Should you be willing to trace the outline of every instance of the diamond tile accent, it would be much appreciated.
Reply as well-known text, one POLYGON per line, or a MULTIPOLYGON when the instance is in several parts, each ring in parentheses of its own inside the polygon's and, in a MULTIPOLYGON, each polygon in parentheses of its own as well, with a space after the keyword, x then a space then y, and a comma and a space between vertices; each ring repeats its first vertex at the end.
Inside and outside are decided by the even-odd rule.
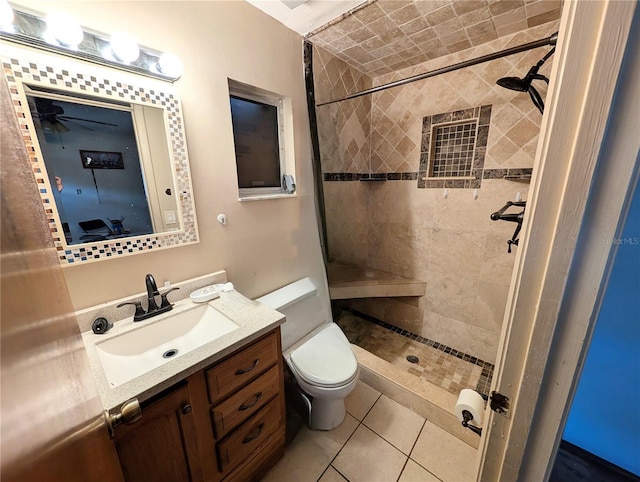
MULTIPOLYGON (((486 153, 482 156, 485 169, 532 167, 541 117, 527 94, 510 91, 496 85, 494 81, 501 77, 521 75, 547 52, 549 48, 540 48, 532 51, 500 59, 354 99, 317 108, 318 116, 323 173, 387 173, 425 170, 419 163, 424 148, 421 144, 422 118, 438 113, 460 111, 482 105, 492 105, 491 121, 486 153), (346 128, 346 121, 357 100, 358 119, 365 119, 360 128, 350 125, 346 128), (350 145, 353 138, 360 149, 356 153, 350 145), (398 136, 399 130, 412 142, 408 143, 398 136), (516 145, 511 139, 517 138, 524 142, 516 145), (324 113, 333 108, 331 119, 324 113), (521 130, 516 129, 506 136, 517 125, 521 130), (348 146, 349 152, 343 155, 348 146)), ((558 23, 549 23, 538 27, 497 39, 485 45, 469 49, 462 54, 453 54, 387 75, 370 78, 361 73, 361 84, 379 85, 510 46, 522 44, 557 31, 558 23)), ((317 86, 330 83, 319 76, 328 75, 328 70, 318 69, 314 60, 314 74, 317 86)), ((545 75, 549 74, 550 65, 546 63, 542 70, 545 75)), ((479 181, 469 183, 469 188, 479 188, 479 181)), ((344 71, 349 68, 344 62, 337 60, 344 71)), ((326 92, 324 99, 338 97, 326 92)), ((327 62, 328 52, 324 51, 322 61, 327 62)), ((430 187, 446 187, 437 183, 430 187)), ((426 185, 420 180, 419 187, 426 185)))
POLYGON ((310 33, 307 38, 317 47, 321 47, 359 71, 371 76, 387 74, 434 59, 487 43, 500 37, 560 19, 562 2, 553 0, 477 0, 471 1, 449 0, 440 1, 408 0, 379 0, 367 3, 353 14, 344 16, 310 33))

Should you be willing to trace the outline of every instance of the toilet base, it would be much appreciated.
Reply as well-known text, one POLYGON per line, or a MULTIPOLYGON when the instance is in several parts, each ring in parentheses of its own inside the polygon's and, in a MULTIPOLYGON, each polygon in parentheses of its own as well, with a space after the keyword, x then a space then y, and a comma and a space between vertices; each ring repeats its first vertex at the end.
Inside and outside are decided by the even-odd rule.
POLYGON ((309 415, 308 424, 311 429, 316 430, 329 431, 341 425, 345 418, 346 414, 346 409, 344 399, 327 399, 313 398, 301 390, 300 392, 303 398, 307 401, 307 405, 309 410, 309 415))

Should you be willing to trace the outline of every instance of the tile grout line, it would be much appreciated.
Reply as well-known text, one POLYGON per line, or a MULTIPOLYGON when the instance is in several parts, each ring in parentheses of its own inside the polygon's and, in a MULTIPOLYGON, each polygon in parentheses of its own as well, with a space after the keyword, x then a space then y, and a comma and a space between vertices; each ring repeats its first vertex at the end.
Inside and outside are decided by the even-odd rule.
POLYGON ((428 419, 424 418, 424 421, 418 434, 410 450, 404 465, 400 473, 396 482, 398 482, 405 470, 409 460, 414 460, 412 459, 411 458, 411 454, 426 424, 427 420, 428 419))
POLYGON ((422 468, 437 479, 441 481, 443 481, 442 480, 421 464, 417 461, 411 457, 411 453, 412 453, 419 438, 423 431, 426 426, 426 423, 429 422, 425 417, 425 422, 424 422, 419 434, 415 441, 408 458, 418 465, 418 466, 422 468))
MULTIPOLYGON (((336 454, 331 460, 325 469, 322 473, 320 477, 321 478, 329 467, 333 467, 345 480, 349 481, 349 479, 342 474, 337 468, 332 465, 335 460, 339 455, 358 429, 360 425, 363 425, 362 421, 358 419, 348 412, 356 421, 357 419, 358 423, 353 431, 347 439, 342 445, 340 449, 336 454)), ((376 399, 371 406, 363 416, 362 419, 363 421, 369 413, 380 398, 382 396, 382 392, 380 392, 376 399)))
MULTIPOLYGON (((401 453, 409 458, 410 454, 414 447, 418 437, 422 430, 422 428, 426 422, 426 418, 422 417, 420 418, 424 418, 425 422, 423 422, 422 426, 410 450, 409 449, 409 454, 405 454, 400 448, 395 445, 381 434, 379 434, 376 430, 365 423, 365 417, 361 423, 375 434, 381 438, 401 453)), ((387 398, 393 402, 398 404, 403 408, 408 410, 414 413, 410 408, 405 407, 394 400, 388 397, 387 398)), ((381 394, 380 398, 385 394, 381 394)))

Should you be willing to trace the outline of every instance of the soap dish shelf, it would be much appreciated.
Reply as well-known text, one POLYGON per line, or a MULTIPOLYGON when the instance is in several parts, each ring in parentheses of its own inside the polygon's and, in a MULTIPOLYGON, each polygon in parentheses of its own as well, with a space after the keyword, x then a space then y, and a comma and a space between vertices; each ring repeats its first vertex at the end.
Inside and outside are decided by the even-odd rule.
POLYGON ((507 175, 502 178, 505 180, 521 182, 530 182, 532 176, 529 174, 524 174, 522 175, 507 175))

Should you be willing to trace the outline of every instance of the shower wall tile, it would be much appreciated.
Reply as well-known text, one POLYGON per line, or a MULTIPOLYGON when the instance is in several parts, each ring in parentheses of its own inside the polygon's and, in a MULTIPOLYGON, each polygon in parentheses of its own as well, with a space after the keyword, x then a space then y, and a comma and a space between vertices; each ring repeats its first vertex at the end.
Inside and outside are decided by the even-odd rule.
MULTIPOLYGON (((518 190, 526 200, 528 184, 486 178, 476 201, 469 190, 450 190, 446 200, 440 190, 419 190, 407 183, 389 182, 367 186, 369 222, 367 266, 427 281, 427 296, 420 298, 419 307, 425 314, 421 323, 409 317, 401 305, 381 302, 373 299, 359 300, 359 310, 406 329, 427 325, 430 317, 454 319, 467 324, 470 330, 481 329, 480 333, 492 332, 498 338, 515 256, 506 252, 506 241, 512 236, 515 224, 491 221, 489 215, 503 206, 506 201, 514 199, 518 190), (429 245, 417 251, 414 245, 418 236, 430 240, 429 245), (391 225, 413 226, 413 231, 395 226, 391 235, 391 225), (415 232, 413 239, 408 236, 408 232, 415 232), (427 249, 427 257, 420 256, 427 249)), ((445 325, 440 325, 442 336, 452 346, 459 348, 454 341, 457 333, 445 325)), ((469 353, 478 357, 486 357, 486 350, 474 351, 474 347, 485 346, 474 343, 466 347, 469 353)), ((431 332, 432 339, 443 341, 431 332)))
POLYGON ((436 191, 416 190, 413 183, 401 182, 386 182, 369 187, 368 198, 369 205, 368 209, 370 221, 385 223, 395 222, 416 227, 429 228, 433 226, 436 196, 436 191))
POLYGON ((424 310, 393 298, 377 298, 373 299, 366 299, 348 300, 345 305, 355 310, 395 326, 412 333, 418 334, 422 332, 424 317, 424 310))
POLYGON ((432 339, 484 360, 491 363, 495 363, 499 339, 499 333, 477 327, 453 318, 449 318, 440 314, 433 312, 426 312, 421 335, 426 338, 432 339))
POLYGON ((424 259, 428 259, 431 238, 425 235, 419 227, 397 223, 389 223, 387 235, 383 239, 383 258, 393 264, 402 265, 407 267, 424 266, 424 259))
POLYGON ((434 216, 433 226, 438 228, 480 232, 491 231, 496 223, 490 220, 490 214, 500 208, 508 199, 497 201, 487 191, 483 185, 478 194, 478 198, 473 200, 473 190, 463 189, 450 189, 446 199, 440 190, 435 197, 434 216), (501 206, 496 207, 496 203, 502 203, 501 206))
POLYGON ((509 286, 492 284, 483 280, 478 286, 478 292, 475 298, 474 305, 474 314, 473 325, 495 333, 500 333, 508 296, 509 286))
POLYGON ((368 234, 368 195, 366 186, 359 182, 324 182, 323 186, 325 201, 325 214, 327 221, 327 232, 329 251, 329 255, 334 259, 352 263, 358 263, 365 264, 367 255, 368 234))
MULTIPOLYGON (((434 228, 431 235, 431 250, 429 256, 429 263, 430 273, 438 273, 444 275, 465 278, 476 284, 479 280, 484 242, 484 235, 476 232, 434 228)), ((468 294, 474 296, 476 291, 468 294)))
POLYGON ((327 226, 327 235, 329 247, 329 254, 330 258, 340 261, 357 264, 364 265, 366 261, 366 249, 362 248, 367 245, 367 223, 355 221, 336 221, 327 226))
MULTIPOLYGON (((370 171, 370 138, 371 100, 369 95, 351 100, 319 107, 317 109, 318 132, 320 149, 322 172, 345 172, 364 173, 370 171)), ((371 87, 372 83, 371 78, 349 66, 342 60, 335 57, 322 48, 315 47, 313 56, 314 84, 317 104, 328 101, 371 87)))
MULTIPOLYGON (((420 299, 417 307, 395 300, 391 302, 371 299, 358 300, 359 310, 400 326, 484 360, 494 362, 516 253, 507 254, 507 243, 516 228, 515 223, 490 221, 490 215, 519 193, 527 200, 528 184, 485 176, 475 199, 473 189, 449 189, 446 199, 442 188, 418 189, 415 181, 389 180, 383 183, 345 182, 324 182, 330 257, 427 281, 427 295, 420 299)), ((541 116, 526 94, 513 92, 496 86, 494 81, 503 76, 521 76, 547 52, 548 47, 535 50, 344 102, 317 108, 323 173, 384 173, 387 179, 403 179, 402 173, 417 173, 420 169, 420 151, 424 117, 488 105, 492 107, 483 167, 495 175, 499 169, 532 168, 534 159, 541 116)), ((371 79, 347 67, 323 54, 320 59, 330 67, 324 71, 340 77, 322 82, 328 98, 334 98, 359 82, 377 85, 550 35, 558 26, 557 22, 541 26, 399 71, 371 79)), ((489 4, 465 14, 481 14, 489 4)), ((418 2, 424 7, 433 2, 418 2)))
MULTIPOLYGON (((485 239, 480 277, 484 282, 505 287, 509 286, 512 275, 514 263, 514 255, 507 252, 507 239, 510 239, 510 235, 506 235, 486 234, 485 239)), ((515 224, 510 227, 515 231, 515 224)))
MULTIPOLYGON (((435 269, 430 271, 425 302, 425 308, 428 319, 429 312, 434 313, 469 324, 471 324, 475 317, 474 312, 475 298, 478 288, 479 280, 477 276, 461 276, 450 273, 444 272, 435 269)), ((458 348, 456 344, 452 344, 453 347, 458 348)), ((435 340, 440 341, 436 336, 435 340)))

